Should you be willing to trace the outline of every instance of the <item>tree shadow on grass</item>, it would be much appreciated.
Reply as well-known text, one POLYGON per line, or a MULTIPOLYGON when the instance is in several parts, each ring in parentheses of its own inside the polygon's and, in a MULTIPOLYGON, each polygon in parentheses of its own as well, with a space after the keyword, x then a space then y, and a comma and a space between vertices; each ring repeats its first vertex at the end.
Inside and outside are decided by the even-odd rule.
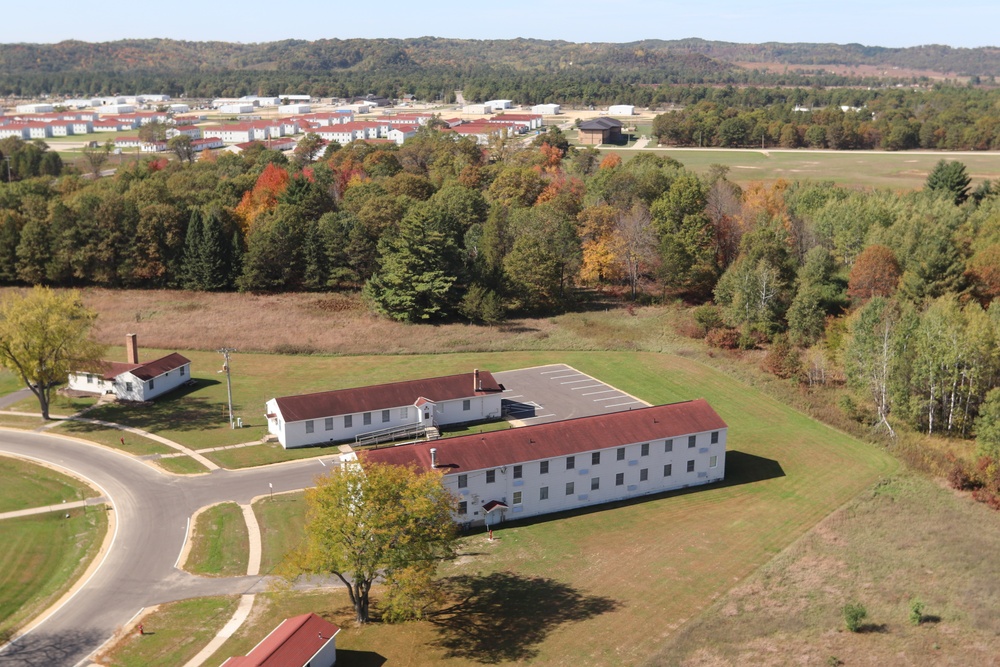
MULTIPOLYGON (((210 429, 228 424, 228 407, 225 402, 209 400, 202 396, 193 395, 199 391, 220 383, 216 380, 198 378, 190 385, 183 386, 148 403, 115 402, 99 406, 85 414, 84 418, 96 419, 144 429, 156 433, 169 430, 188 431, 210 429)), ((82 427, 86 425, 77 423, 82 427)))
POLYGON ((483 664, 530 660, 538 655, 538 647, 552 631, 567 623, 583 621, 619 609, 620 603, 607 597, 586 595, 566 584, 546 577, 521 576, 510 572, 500 572, 486 575, 465 575, 446 578, 442 583, 447 597, 456 601, 453 605, 433 614, 428 620, 438 628, 439 637, 432 645, 445 650, 446 657, 468 660, 483 664))
POLYGON ((336 658, 338 667, 380 667, 386 663, 387 659, 379 654, 371 651, 362 651, 342 649, 337 647, 336 658))

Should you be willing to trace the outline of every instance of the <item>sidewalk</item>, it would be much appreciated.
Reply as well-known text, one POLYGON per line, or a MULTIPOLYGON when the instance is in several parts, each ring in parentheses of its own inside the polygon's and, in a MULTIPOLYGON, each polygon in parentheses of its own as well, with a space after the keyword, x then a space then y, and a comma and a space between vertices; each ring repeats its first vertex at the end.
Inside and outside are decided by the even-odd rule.
POLYGON ((22 517, 53 512, 77 508, 105 504, 109 501, 106 497, 102 496, 85 500, 70 502, 66 502, 56 505, 52 505, 0 513, 0 520, 22 517))

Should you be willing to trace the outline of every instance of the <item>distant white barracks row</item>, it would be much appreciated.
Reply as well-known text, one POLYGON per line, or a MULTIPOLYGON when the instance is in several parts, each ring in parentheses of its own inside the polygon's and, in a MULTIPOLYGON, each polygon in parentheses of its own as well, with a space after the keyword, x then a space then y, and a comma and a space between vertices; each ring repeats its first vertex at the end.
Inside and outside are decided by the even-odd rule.
MULTIPOLYGON (((442 472, 442 482, 458 499, 457 523, 489 526, 507 518, 524 518, 720 481, 724 478, 727 425, 704 399, 445 439, 359 451, 360 464, 377 463, 412 466, 442 472)), ((359 438, 380 427, 397 428, 408 425, 444 425, 500 418, 502 388, 487 370, 472 373, 273 399, 266 404, 269 429, 286 448, 359 438)))

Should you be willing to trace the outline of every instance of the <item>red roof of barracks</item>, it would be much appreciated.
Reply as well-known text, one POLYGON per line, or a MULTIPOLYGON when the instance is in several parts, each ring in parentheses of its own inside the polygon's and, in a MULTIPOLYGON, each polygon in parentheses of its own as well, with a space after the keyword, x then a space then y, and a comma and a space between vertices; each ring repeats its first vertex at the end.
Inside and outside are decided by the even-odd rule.
POLYGON ((490 372, 479 370, 479 388, 474 384, 474 372, 441 377, 407 381, 279 398, 274 399, 285 422, 294 422, 336 415, 361 413, 401 406, 412 405, 421 397, 433 402, 481 396, 500 392, 501 388, 490 372))
POLYGON ((691 401, 573 419, 531 426, 444 439, 435 441, 362 451, 358 453, 362 463, 373 462, 401 465, 415 465, 424 470, 431 470, 430 448, 436 449, 437 467, 447 475, 569 455, 612 447, 723 429, 728 426, 703 398, 691 401))
POLYGON ((224 663, 224 667, 304 667, 317 652, 339 632, 340 628, 313 613, 309 613, 286 619, 246 656, 231 657, 224 663))

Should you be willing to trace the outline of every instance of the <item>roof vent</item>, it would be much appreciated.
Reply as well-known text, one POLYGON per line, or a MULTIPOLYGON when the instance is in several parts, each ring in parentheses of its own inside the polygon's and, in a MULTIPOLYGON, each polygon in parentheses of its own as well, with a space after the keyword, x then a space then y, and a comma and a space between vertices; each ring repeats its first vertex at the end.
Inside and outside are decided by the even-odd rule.
POLYGON ((437 448, 430 448, 431 465, 432 469, 437 467, 437 448))

